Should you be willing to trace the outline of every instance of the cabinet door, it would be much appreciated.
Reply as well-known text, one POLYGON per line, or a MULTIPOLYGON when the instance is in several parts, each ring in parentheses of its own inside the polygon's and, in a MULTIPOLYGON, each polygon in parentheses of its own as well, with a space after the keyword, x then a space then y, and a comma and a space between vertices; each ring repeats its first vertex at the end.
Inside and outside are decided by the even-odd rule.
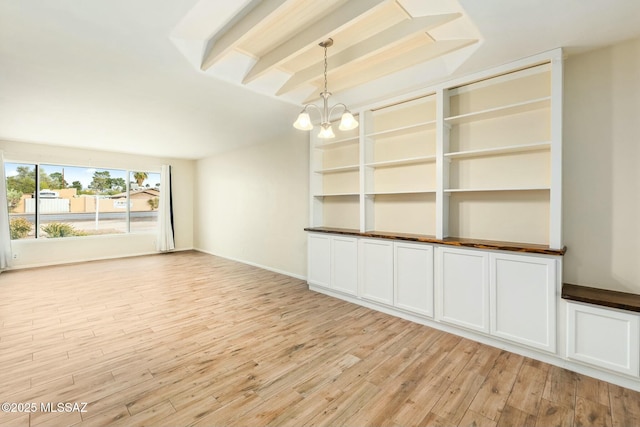
POLYGON ((635 314, 587 305, 571 303, 567 303, 568 329, 567 333, 568 339, 567 354, 569 358, 614 371, 635 376, 639 376, 639 332, 640 316, 635 314))
POLYGON ((361 263, 360 267, 361 281, 361 296, 366 299, 387 304, 393 304, 393 243, 388 241, 369 239, 360 239, 360 245, 361 263))
POLYGON ((483 332, 489 333, 489 323, 488 254, 478 251, 440 247, 437 252, 438 256, 438 278, 437 282, 439 299, 437 306, 439 320, 483 332))
POLYGON ((308 276, 307 280, 309 284, 321 286, 329 288, 331 275, 330 265, 331 253, 331 239, 329 235, 321 234, 314 234, 310 233, 308 236, 308 276))
POLYGON ((552 352, 556 351, 556 259, 520 255, 502 254, 490 254, 490 280, 491 330, 492 334, 506 339, 540 349, 552 352))
POLYGON ((394 245, 394 274, 395 278, 394 282, 395 302, 396 307, 431 317, 433 317, 433 246, 420 244, 396 243, 394 245))
POLYGON ((331 247, 331 287, 335 290, 350 294, 356 295, 358 287, 358 252, 357 239, 348 237, 337 236, 333 236, 331 247))

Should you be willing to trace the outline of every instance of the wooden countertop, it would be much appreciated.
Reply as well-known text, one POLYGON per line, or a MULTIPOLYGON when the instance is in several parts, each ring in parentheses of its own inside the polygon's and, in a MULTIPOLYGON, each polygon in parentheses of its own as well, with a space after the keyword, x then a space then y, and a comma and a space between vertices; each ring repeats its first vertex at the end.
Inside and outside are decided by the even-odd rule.
POLYGON ((395 233, 372 231, 363 233, 353 229, 349 229, 325 227, 306 227, 304 231, 356 236, 420 242, 481 249, 511 251, 525 253, 531 253, 563 256, 566 251, 566 247, 559 249, 552 249, 548 246, 542 245, 511 242, 458 238, 451 237, 443 239, 437 239, 433 236, 404 233, 395 233))
POLYGON ((585 286, 564 283, 562 289, 562 298, 568 300, 588 303, 608 307, 621 309, 636 312, 640 312, 640 295, 629 293, 589 287, 585 286))

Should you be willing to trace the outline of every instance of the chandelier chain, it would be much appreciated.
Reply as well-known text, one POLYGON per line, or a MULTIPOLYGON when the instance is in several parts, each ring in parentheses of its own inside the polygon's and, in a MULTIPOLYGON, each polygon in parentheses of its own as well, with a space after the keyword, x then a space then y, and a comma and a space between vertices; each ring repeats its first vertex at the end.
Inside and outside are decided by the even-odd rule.
POLYGON ((327 47, 325 44, 324 49, 324 92, 328 92, 327 87, 327 47))

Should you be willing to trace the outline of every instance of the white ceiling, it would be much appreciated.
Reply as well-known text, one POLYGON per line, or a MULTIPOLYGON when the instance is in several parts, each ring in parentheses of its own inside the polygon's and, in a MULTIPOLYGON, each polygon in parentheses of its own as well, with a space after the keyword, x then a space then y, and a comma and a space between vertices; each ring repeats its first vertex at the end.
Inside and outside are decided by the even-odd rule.
MULTIPOLYGON (((98 1, 76 0, 0 0, 0 139, 35 142, 170 157, 199 158, 246 145, 270 141, 282 136, 290 137, 292 123, 302 102, 317 91, 313 85, 304 86, 291 93, 275 96, 278 89, 290 76, 277 67, 246 85, 241 82, 259 58, 241 50, 228 52, 223 60, 204 71, 200 70, 208 42, 213 44, 237 18, 233 16, 255 0, 120 0, 98 1)), ((414 17, 454 12, 462 14, 456 23, 441 27, 429 35, 436 40, 470 39, 479 40, 453 54, 402 69, 335 93, 333 99, 356 107, 377 98, 406 91, 562 46, 570 54, 640 36, 640 0, 396 0, 414 17)), ((323 51, 317 47, 320 60, 323 51)))

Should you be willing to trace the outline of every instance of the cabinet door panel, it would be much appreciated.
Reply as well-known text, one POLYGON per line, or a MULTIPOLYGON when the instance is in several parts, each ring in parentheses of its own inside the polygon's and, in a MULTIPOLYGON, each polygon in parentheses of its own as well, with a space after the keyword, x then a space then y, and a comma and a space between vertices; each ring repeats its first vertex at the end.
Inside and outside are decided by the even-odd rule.
POLYGON ((332 288, 336 290, 355 295, 357 294, 358 282, 358 250, 356 238, 338 237, 332 237, 331 266, 331 279, 332 288))
POLYGON ((360 242, 361 266, 361 297, 386 304, 393 304, 393 246, 392 242, 370 239, 362 239, 360 242))
POLYGON ((438 282, 439 296, 438 313, 441 321, 488 333, 489 331, 489 321, 488 254, 478 251, 444 248, 438 248, 438 256, 439 278, 438 282))
POLYGON ((568 327, 568 341, 567 354, 570 359, 579 360, 600 367, 635 376, 639 376, 639 347, 640 315, 580 304, 567 303, 568 327))
POLYGON ((394 273, 395 275, 395 306, 404 309, 431 317, 433 317, 433 247, 429 245, 408 244, 402 243, 395 243, 394 247, 395 263, 394 273))
POLYGON ((555 332, 556 328, 556 259, 519 255, 497 254, 491 254, 490 286, 491 294, 491 334, 547 351, 555 352, 556 348, 555 332))
POLYGON ((331 272, 330 268, 331 250, 331 239, 329 235, 310 234, 308 236, 308 283, 311 284, 326 287, 330 287, 330 282, 331 272))

